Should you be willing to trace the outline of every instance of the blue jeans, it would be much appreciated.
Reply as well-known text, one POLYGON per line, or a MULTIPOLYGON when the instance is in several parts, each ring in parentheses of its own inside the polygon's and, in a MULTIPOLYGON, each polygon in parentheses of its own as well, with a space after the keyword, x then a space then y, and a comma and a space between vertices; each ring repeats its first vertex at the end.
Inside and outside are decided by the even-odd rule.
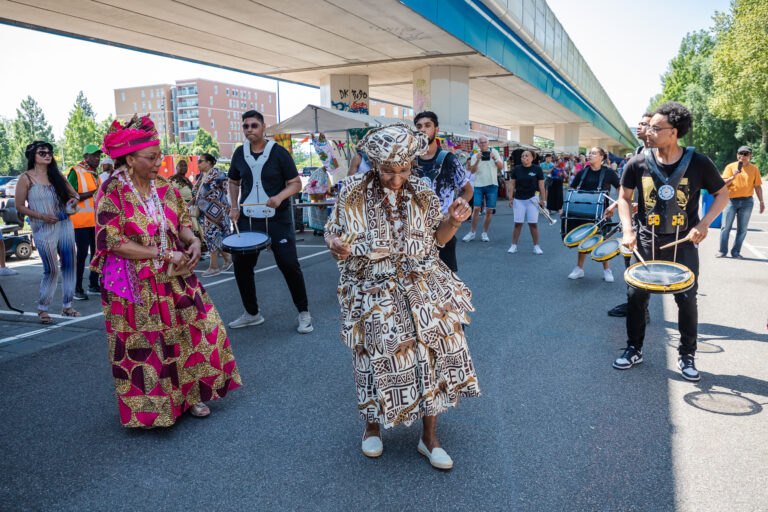
POLYGON ((735 257, 740 255, 742 244, 746 236, 748 225, 752 211, 754 202, 751 196, 746 198, 731 198, 723 212, 723 219, 720 237, 720 252, 724 254, 728 254, 728 246, 729 234, 736 217, 737 229, 734 244, 731 251, 731 255, 735 257))
POLYGON ((474 188, 473 206, 480 209, 483 205, 483 199, 485 199, 485 207, 489 209, 495 209, 496 207, 498 192, 498 185, 491 185, 487 186, 474 188))

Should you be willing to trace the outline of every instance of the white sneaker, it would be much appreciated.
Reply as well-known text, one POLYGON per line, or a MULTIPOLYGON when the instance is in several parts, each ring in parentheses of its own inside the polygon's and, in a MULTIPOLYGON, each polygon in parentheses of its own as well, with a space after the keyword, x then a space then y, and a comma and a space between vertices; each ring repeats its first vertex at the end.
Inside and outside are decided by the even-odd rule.
POLYGON ((250 315, 246 310, 240 317, 233 321, 228 324, 229 327, 234 329, 249 326, 253 326, 262 324, 265 320, 263 316, 259 312, 255 315, 250 315))
POLYGON ((430 452, 421 438, 417 447, 418 452, 428 458, 431 465, 436 468, 441 469, 453 469, 453 462, 451 458, 444 449, 438 447, 430 452))
POLYGON ((511 254, 513 254, 517 252, 517 245, 515 244, 511 244, 507 252, 511 254))
POLYGON ((489 242, 490 241, 488 236, 486 232, 483 232, 481 235, 481 241, 485 242, 489 242))
POLYGON ((0 276, 5 276, 16 275, 19 273, 18 272, 10 268, 6 267, 0 267, 0 276))
POLYGON ((471 231, 461 239, 465 242, 469 242, 475 239, 475 232, 471 231))
POLYGON ((312 322, 310 313, 308 311, 304 311, 299 313, 298 318, 298 325, 297 332, 304 334, 311 333, 313 330, 312 322))
POLYGON ((367 438, 362 441, 362 450, 365 456, 373 458, 378 457, 382 454, 383 450, 383 444, 381 438, 378 436, 372 436, 367 438))
POLYGON ((539 255, 543 254, 543 250, 541 249, 539 245, 535 245, 533 249, 533 253, 537 255, 539 255))
POLYGON ((604 279, 605 281, 610 283, 614 282, 614 277, 612 273, 611 269, 605 269, 604 272, 604 279))
POLYGON ((577 266, 572 271, 568 276, 569 279, 579 279, 584 277, 584 270, 577 266))

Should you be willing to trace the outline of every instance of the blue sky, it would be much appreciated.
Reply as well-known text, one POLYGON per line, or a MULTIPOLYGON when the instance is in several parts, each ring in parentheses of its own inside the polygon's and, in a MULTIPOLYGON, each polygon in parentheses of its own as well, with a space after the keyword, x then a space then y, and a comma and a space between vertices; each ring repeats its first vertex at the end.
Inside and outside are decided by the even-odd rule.
MULTIPOLYGON (((41 105, 58 139, 63 132, 68 113, 79 90, 83 90, 93 105, 99 119, 114 111, 113 89, 155 83, 172 83, 177 79, 206 78, 274 91, 275 81, 249 75, 113 47, 4 25, 0 25, 0 46, 6 50, 0 54, 0 69, 5 70, 0 103, 0 116, 11 118, 22 99, 30 93, 41 105), (119 63, 119 69, 108 69, 103 63, 119 63), (44 69, 39 66, 41 58, 50 66, 44 69)), ((660 91, 659 76, 665 71, 668 62, 677 52, 681 39, 686 33, 711 26, 711 18, 716 10, 728 11, 729 0, 648 0, 641 2, 618 0, 591 0, 586 2, 569 0, 547 0, 550 6, 627 122, 633 125, 647 106, 649 98, 660 91)), ((319 92, 314 89, 281 83, 280 92, 282 118, 297 113, 306 103, 319 103, 319 92)))

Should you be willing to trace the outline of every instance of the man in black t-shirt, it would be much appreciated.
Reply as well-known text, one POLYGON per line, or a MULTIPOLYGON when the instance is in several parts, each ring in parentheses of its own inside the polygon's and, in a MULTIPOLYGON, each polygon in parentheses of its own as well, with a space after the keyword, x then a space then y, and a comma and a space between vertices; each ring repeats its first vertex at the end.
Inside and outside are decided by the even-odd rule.
MULTIPOLYGON (((439 129, 437 114, 430 111, 425 111, 417 114, 413 119, 417 130, 427 135, 429 143, 428 150, 424 155, 417 157, 418 168, 417 173, 420 178, 428 182, 440 201, 443 214, 447 214, 449 206, 454 202, 457 191, 462 199, 469 201, 473 195, 473 188, 469 181, 469 174, 463 167, 454 154, 440 148, 436 137, 439 129), (442 159, 440 166, 436 164, 442 159)), ((454 272, 458 271, 456 255, 456 238, 455 236, 439 250, 440 259, 454 272)))
MULTIPOLYGON (((313 330, 303 274, 297 257, 295 233, 291 219, 290 197, 301 190, 302 185, 293 159, 289 152, 279 144, 269 143, 264 137, 265 127, 263 117, 259 112, 252 110, 242 114, 244 135, 248 143, 237 148, 232 157, 229 173, 229 192, 232 205, 229 216, 241 232, 254 231, 267 232, 271 239, 271 248, 277 264, 288 286, 294 303, 298 311, 298 333, 306 334, 313 330), (261 190, 256 189, 265 200, 266 206, 276 211, 267 221, 263 218, 249 218, 243 212, 243 204, 253 191, 255 181, 261 190), (269 155, 261 170, 260 179, 254 179, 251 167, 247 162, 244 152, 246 145, 255 161, 268 149, 269 155)), ((233 254, 234 273, 245 311, 239 318, 229 324, 232 329, 264 323, 264 317, 259 313, 253 272, 259 256, 259 250, 249 254, 233 254)))
MULTIPOLYGON (((636 248, 644 259, 671 261, 675 258, 675 247, 660 251, 664 244, 690 236, 690 241, 679 244, 676 249, 676 261, 688 267, 695 275, 696 281, 692 289, 674 295, 678 308, 678 324, 680 335, 678 366, 684 379, 697 382, 701 377, 694 363, 697 338, 698 311, 696 297, 699 274, 698 244, 706 237, 709 226, 728 202, 727 188, 711 160, 702 154, 694 153, 687 170, 672 194, 670 201, 675 201, 687 217, 687 228, 675 234, 660 235, 647 226, 647 216, 660 200, 656 184, 644 154, 637 155, 628 162, 622 177, 618 208, 622 224, 623 236, 622 244, 631 249, 636 248), (704 218, 699 220, 699 200, 702 187, 715 196, 714 202, 704 218), (634 227, 631 212, 632 195, 637 190, 638 210, 634 217, 634 227)), ((664 179, 670 177, 683 159, 685 152, 677 140, 686 135, 692 124, 691 114, 684 106, 676 102, 666 102, 655 111, 647 131, 651 155, 664 179)), ((613 362, 614 369, 627 369, 642 362, 642 349, 645 333, 645 312, 649 299, 649 292, 631 287, 628 296, 627 333, 627 347, 622 356, 613 362)))

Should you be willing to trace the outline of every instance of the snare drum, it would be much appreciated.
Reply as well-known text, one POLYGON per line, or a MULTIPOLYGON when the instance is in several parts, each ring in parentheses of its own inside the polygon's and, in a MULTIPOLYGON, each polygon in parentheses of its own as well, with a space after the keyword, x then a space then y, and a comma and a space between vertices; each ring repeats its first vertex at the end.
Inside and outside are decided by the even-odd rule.
POLYGON ((593 223, 586 223, 588 224, 583 224, 573 229, 567 233, 563 239, 563 243, 568 247, 574 247, 580 244, 581 242, 597 233, 598 229, 597 225, 593 223))
POLYGON ((593 248, 600 244, 603 240, 602 234, 596 233, 580 242, 577 248, 578 252, 583 253, 591 252, 593 248))
POLYGON ((222 239, 222 250, 232 254, 248 254, 257 253, 271 245, 271 239, 265 232, 253 231, 248 232, 244 231, 243 232, 230 235, 222 239))
POLYGON ((695 283, 695 275, 689 268, 681 264, 665 261, 652 260, 645 263, 636 263, 627 268, 624 274, 625 281, 634 288, 647 291, 651 293, 659 293, 663 294, 684 292, 692 288, 695 283))
POLYGON ((620 244, 619 251, 624 257, 632 257, 634 252, 627 247, 622 244, 620 244))
POLYGON ((620 253, 621 244, 621 240, 617 238, 610 238, 594 246, 590 257, 595 261, 606 261, 611 259, 620 253))

